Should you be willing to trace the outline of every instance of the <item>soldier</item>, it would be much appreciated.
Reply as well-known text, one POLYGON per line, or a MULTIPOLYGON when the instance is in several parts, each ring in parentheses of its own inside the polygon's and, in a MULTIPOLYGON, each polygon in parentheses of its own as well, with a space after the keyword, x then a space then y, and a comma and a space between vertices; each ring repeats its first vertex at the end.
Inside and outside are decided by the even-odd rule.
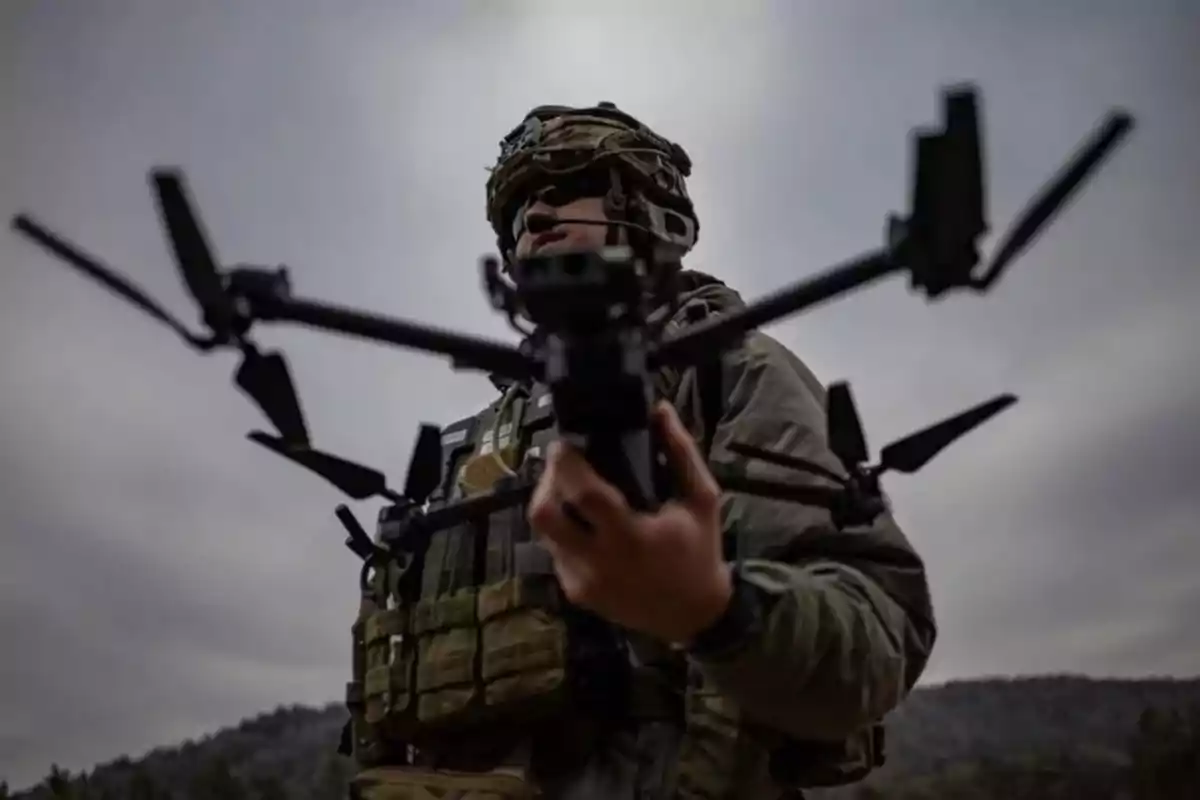
MULTIPOLYGON (((658 374, 656 420, 684 491, 655 514, 637 513, 571 446, 556 440, 545 387, 503 384, 503 396, 482 413, 443 430, 448 482, 431 501, 442 505, 523 477, 538 481, 528 506, 434 535, 413 569, 380 568, 366 585, 356 633, 356 674, 349 693, 355 756, 361 767, 351 793, 362 798, 652 798, 656 800, 749 800, 799 797, 803 787, 853 783, 882 763, 882 718, 905 698, 924 669, 937 635, 923 562, 887 512, 868 527, 837 530, 825 509, 720 492, 707 464, 734 459, 728 445, 738 442, 791 454, 845 474, 826 444, 823 386, 797 357, 767 335, 757 333, 707 366, 658 374)), ((685 288, 681 304, 658 312, 671 330, 741 306, 739 295, 711 276, 682 270, 681 259, 697 240, 698 221, 684 184, 692 166, 684 150, 606 102, 592 108, 538 107, 506 138, 487 187, 487 214, 505 261, 623 243, 685 288)))

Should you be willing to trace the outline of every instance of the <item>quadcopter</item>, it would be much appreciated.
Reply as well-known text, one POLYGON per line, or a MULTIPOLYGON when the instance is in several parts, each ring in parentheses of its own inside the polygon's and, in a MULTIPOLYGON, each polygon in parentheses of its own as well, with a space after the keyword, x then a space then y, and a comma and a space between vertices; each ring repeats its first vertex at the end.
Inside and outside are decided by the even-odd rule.
MULTIPOLYGON (((130 281, 23 213, 12 220, 18 232, 160 321, 198 353, 234 348, 243 355, 234 382, 261 410, 277 432, 252 431, 247 438, 326 479, 353 500, 382 497, 392 504, 381 511, 377 540, 372 540, 345 504, 335 510, 347 533, 346 546, 368 565, 418 554, 435 532, 528 500, 533 482, 507 477, 490 492, 445 505, 429 503, 434 491, 444 484, 441 427, 420 425, 402 492, 391 488, 382 472, 314 448, 287 363, 279 351, 262 352, 249 337, 254 323, 291 323, 447 357, 455 369, 476 370, 517 382, 539 382, 548 388, 559 435, 581 446, 588 461, 641 511, 655 508, 671 490, 651 423, 650 377, 659 367, 688 367, 732 347, 757 328, 894 274, 907 273, 911 288, 934 300, 953 290, 988 291, 1134 127, 1130 114, 1114 109, 1020 215, 982 270, 978 241, 987 231, 982 156, 975 89, 965 84, 943 91, 944 126, 915 131, 910 214, 888 216, 883 247, 780 289, 736 311, 707 318, 668 336, 648 321, 647 292, 652 269, 625 247, 515 261, 506 277, 494 255, 480 260, 484 288, 494 310, 504 313, 522 338, 517 346, 292 295, 287 267, 219 266, 178 168, 154 168, 150 181, 171 248, 188 292, 198 306, 205 333, 196 333, 130 281)), ((877 464, 870 465, 866 440, 849 384, 836 382, 827 388, 827 441, 846 474, 795 457, 735 442, 728 449, 746 459, 818 477, 803 484, 753 477, 743 465, 711 464, 722 490, 825 507, 838 527, 868 524, 886 509, 879 478, 887 471, 913 474, 954 441, 1012 405, 1017 397, 1005 393, 882 448, 877 464)))

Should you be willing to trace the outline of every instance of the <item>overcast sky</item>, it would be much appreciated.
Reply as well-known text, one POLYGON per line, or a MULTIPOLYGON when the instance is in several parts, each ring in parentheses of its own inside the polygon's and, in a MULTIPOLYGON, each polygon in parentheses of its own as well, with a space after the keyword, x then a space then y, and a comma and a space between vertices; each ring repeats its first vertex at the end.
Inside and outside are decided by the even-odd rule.
MULTIPOLYGON (((689 266, 716 274, 750 297, 879 244, 886 212, 906 205, 910 127, 936 121, 939 86, 967 78, 981 84, 993 223, 996 233, 1112 105, 1130 108, 1140 125, 1118 156, 990 297, 957 296, 930 306, 897 280, 769 329, 828 380, 852 379, 874 447, 1000 391, 1017 391, 1022 403, 914 476, 889 480, 899 519, 928 561, 942 634, 926 680, 1053 671, 1127 676, 1200 674, 1198 536, 1200 285, 1195 258, 1200 195, 1197 5, 1186 0, 1018 2, 638 2, 227 2, 4 2, 0 212, 29 211, 140 281, 191 322, 194 317, 164 245, 145 175, 153 164, 181 164, 224 261, 290 265, 298 293, 507 337, 482 297, 476 263, 494 244, 484 217, 483 185, 500 138, 535 104, 615 101, 691 151, 702 232, 689 266)), ((337 700, 347 677, 357 569, 333 517, 337 491, 241 438, 264 421, 230 383, 235 356, 194 357, 160 328, 9 232, 0 233, 0 642, 0 776, 19 786, 41 777, 52 760, 72 769, 205 733, 281 703, 337 700)), ((451 422, 493 398, 487 379, 451 372, 440 359, 294 329, 269 328, 259 340, 286 346, 314 434, 324 446, 401 473, 418 421, 451 422)))

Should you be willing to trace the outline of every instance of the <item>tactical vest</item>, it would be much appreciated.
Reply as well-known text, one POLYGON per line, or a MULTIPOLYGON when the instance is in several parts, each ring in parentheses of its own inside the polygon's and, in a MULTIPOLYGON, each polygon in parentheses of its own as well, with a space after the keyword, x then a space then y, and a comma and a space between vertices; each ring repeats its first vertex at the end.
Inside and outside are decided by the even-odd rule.
MULTIPOLYGON (((453 796, 476 800, 505 800, 538 796, 528 776, 537 772, 537 752, 519 764, 504 760, 518 740, 536 741, 533 750, 553 753, 544 759, 563 768, 592 751, 607 727, 633 717, 673 717, 684 729, 674 776, 676 800, 734 800, 739 787, 767 780, 781 793, 792 787, 837 785, 857 781, 882 761, 880 727, 835 745, 792 742, 743 722, 734 702, 717 691, 680 655, 670 687, 646 686, 631 661, 626 640, 606 622, 564 602, 549 557, 533 540, 521 505, 436 533, 410 558, 364 565, 360 611, 353 627, 353 679, 346 687, 353 755, 361 770, 352 785, 352 796, 380 800, 423 800, 453 796)), ((447 426, 442 432, 444 484, 430 497, 433 509, 514 482, 537 479, 545 449, 555 434, 550 396, 539 386, 532 390, 512 389, 482 413, 447 426)), ((378 540, 393 538, 404 524, 389 508, 381 512, 378 540)))

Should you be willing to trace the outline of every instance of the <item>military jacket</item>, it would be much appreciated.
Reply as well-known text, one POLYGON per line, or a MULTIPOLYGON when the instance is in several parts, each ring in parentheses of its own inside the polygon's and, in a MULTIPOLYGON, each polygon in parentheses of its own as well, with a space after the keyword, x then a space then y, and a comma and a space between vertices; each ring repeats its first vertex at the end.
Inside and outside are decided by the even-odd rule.
MULTIPOLYGON (((355 675, 348 688, 354 756, 362 768, 352 787, 352 796, 380 800, 553 798, 557 799, 750 800, 795 797, 796 788, 852 782, 882 762, 881 719, 905 698, 926 665, 937 634, 923 562, 888 512, 867 527, 836 529, 825 509, 729 493, 721 501, 726 554, 764 603, 761 629, 734 651, 700 658, 614 627, 564 602, 548 556, 531 536, 520 505, 430 536, 418 558, 364 570, 363 603, 355 628, 355 675)), ((734 441, 797 456, 845 474, 826 444, 824 387, 795 355, 766 334, 754 333, 703 370, 665 371, 657 377, 659 393, 671 400, 714 463, 739 461, 727 447, 734 441), (715 414, 705 405, 715 379, 721 403, 715 414)), ((446 482, 432 498, 433 506, 535 477, 554 430, 550 399, 543 386, 511 386, 485 411, 442 430, 446 482)), ((669 325, 675 328, 743 305, 740 297, 721 282, 698 273, 685 273, 690 288, 669 325)), ((803 483, 805 476, 755 463, 753 475, 803 483)))

